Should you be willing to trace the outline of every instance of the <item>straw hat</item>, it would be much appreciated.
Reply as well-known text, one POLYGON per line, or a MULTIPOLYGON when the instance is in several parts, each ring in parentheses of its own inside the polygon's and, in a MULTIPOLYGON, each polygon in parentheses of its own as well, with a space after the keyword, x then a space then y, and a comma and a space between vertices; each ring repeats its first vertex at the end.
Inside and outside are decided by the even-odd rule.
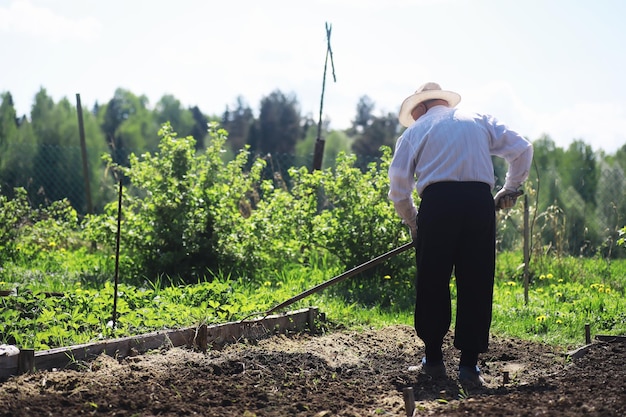
POLYGON ((398 119, 401 124, 406 127, 410 126, 414 121, 411 115, 412 110, 422 102, 434 99, 441 99, 448 102, 449 107, 454 107, 461 101, 461 96, 455 92, 442 90, 439 84, 433 82, 429 82, 424 84, 413 94, 404 100, 401 106, 398 119))

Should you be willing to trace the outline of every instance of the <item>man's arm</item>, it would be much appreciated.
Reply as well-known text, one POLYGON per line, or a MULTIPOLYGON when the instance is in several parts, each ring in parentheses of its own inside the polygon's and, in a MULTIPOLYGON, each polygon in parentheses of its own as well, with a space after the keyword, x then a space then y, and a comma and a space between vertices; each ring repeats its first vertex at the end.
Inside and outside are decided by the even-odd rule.
POLYGON ((416 221, 417 211, 413 199, 413 191, 415 187, 414 171, 415 169, 412 162, 412 153, 401 137, 398 141, 388 174, 390 183, 390 189, 388 195, 389 199, 393 202, 396 212, 411 231, 412 237, 415 237, 417 229, 416 221))

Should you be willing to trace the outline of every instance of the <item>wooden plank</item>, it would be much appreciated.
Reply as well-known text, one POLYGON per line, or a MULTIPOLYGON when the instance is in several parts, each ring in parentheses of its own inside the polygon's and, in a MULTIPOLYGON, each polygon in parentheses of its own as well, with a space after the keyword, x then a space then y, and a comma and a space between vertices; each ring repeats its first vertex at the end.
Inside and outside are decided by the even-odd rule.
MULTIPOLYGON (((317 308, 312 307, 282 314, 251 320, 212 325, 205 325, 174 330, 159 331, 137 336, 114 339, 91 343, 34 352, 34 369, 39 370, 47 370, 64 368, 80 362, 91 360, 102 354, 118 358, 144 353, 151 350, 184 346, 193 347, 205 351, 209 348, 219 349, 230 343, 236 343, 242 340, 256 340, 273 334, 294 331, 301 331, 307 328, 313 328, 318 312, 317 308)), ((0 378, 5 378, 18 373, 18 356, 8 358, 4 364, 0 363, 0 378)))
POLYGON ((253 320, 245 320, 241 322, 229 323, 224 325, 212 326, 207 326, 207 335, 208 343, 214 348, 219 348, 225 344, 231 343, 235 343, 243 339, 257 340, 263 337, 280 332, 297 331, 301 331, 307 328, 312 328, 318 313, 318 308, 309 308, 282 315, 271 315, 264 318, 253 320))
POLYGON ((191 341, 195 332, 195 328, 187 328, 178 330, 160 331, 137 336, 114 339, 92 343, 52 349, 35 352, 35 369, 40 370, 58 368, 64 368, 77 362, 90 360, 104 353, 113 357, 126 357, 164 347, 184 346, 191 341))
MULTIPOLYGON (((578 359, 584 356, 588 352, 591 347, 595 346, 595 343, 590 343, 576 349, 566 352, 565 355, 574 359, 578 359)), ((607 343, 620 342, 622 343, 626 342, 626 336, 597 335, 595 337, 596 341, 607 343)))
POLYGON ((611 342, 626 342, 626 336, 622 336, 604 335, 597 335, 596 334, 595 339, 603 342, 613 343, 611 342))

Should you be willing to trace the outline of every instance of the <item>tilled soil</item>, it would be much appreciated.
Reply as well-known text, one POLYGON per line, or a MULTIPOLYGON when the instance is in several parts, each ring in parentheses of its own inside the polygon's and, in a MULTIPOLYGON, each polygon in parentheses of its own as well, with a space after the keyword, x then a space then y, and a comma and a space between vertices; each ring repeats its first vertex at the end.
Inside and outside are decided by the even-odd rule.
POLYGON ((76 370, 44 371, 12 378, 0 384, 0 416, 206 416, 407 416, 404 395, 405 389, 411 387, 415 401, 415 415, 470 416, 610 416, 621 417, 626 415, 626 344, 622 342, 595 342, 581 358, 574 360, 551 346, 493 336, 489 352, 481 355, 480 364, 487 383, 486 388, 463 390, 456 381, 457 352, 452 346, 452 337, 446 339, 445 354, 448 371, 447 379, 434 380, 422 373, 408 370, 409 366, 418 364, 423 354, 423 346, 410 326, 398 325, 376 330, 336 330, 319 335, 302 334, 273 336, 257 342, 242 343, 203 353, 181 348, 166 349, 119 360, 104 355, 76 370))

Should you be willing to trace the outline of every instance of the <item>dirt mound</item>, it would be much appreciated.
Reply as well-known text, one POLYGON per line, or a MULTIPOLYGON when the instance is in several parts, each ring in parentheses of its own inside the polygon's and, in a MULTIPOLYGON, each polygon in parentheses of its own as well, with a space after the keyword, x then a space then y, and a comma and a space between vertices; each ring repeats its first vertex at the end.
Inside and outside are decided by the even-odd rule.
POLYGON ((413 387, 417 415, 474 416, 626 416, 626 344, 619 342, 595 343, 580 359, 570 360, 550 346, 494 336, 488 353, 482 355, 480 364, 487 382, 486 387, 470 392, 460 389, 454 375, 459 353, 452 347, 451 336, 446 340, 445 357, 448 368, 448 379, 434 380, 422 374, 408 371, 408 366, 418 364, 424 349, 411 327, 397 325, 378 330, 335 331, 320 335, 303 334, 274 336, 261 341, 227 346, 222 350, 203 353, 177 348, 117 360, 106 355, 72 370, 44 371, 12 378, 0 385, 0 416, 189 416, 406 416, 403 389, 413 387), (504 383, 505 371, 510 378, 504 383))

